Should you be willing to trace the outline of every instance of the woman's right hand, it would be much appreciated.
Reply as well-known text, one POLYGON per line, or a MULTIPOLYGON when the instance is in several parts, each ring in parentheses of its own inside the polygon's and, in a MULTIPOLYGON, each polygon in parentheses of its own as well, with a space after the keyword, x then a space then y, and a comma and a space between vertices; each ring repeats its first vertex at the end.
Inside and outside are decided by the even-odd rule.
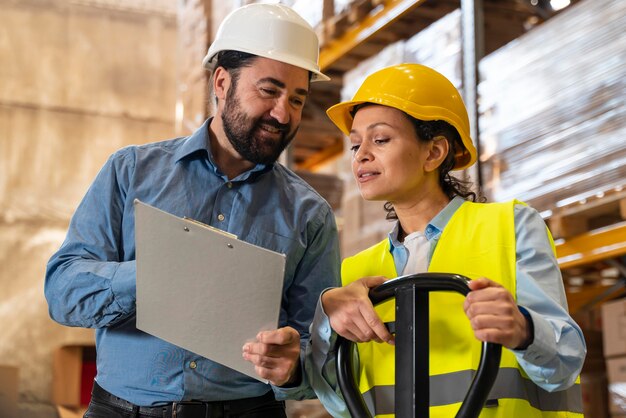
POLYGON ((321 300, 324 311, 329 318, 331 327, 341 336, 355 342, 367 342, 373 340, 377 342, 386 342, 393 345, 394 339, 378 316, 368 296, 370 289, 374 288, 385 282, 387 278, 380 276, 365 277, 353 282, 346 286, 329 290, 323 293, 321 300))

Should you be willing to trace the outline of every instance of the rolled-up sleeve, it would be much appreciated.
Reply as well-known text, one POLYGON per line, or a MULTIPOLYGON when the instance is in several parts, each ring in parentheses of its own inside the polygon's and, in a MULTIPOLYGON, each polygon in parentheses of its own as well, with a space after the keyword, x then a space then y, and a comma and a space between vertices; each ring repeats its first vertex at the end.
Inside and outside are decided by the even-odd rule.
POLYGON ((314 319, 311 328, 311 337, 306 353, 306 371, 311 385, 318 397, 320 401, 331 415, 336 418, 350 418, 350 415, 338 385, 336 370, 336 351, 332 348, 335 346, 337 335, 331 328, 329 319, 323 310, 320 297, 316 310, 314 319))
POLYGON ((517 302, 532 318, 534 330, 534 341, 526 350, 513 351, 523 369, 534 382, 545 390, 554 391, 567 388, 573 384, 581 371, 586 353, 586 345, 582 331, 569 314, 562 278, 545 223, 535 209, 522 205, 516 205, 515 211, 517 286, 517 302))
POLYGON ((297 268, 294 280, 283 302, 283 308, 286 312, 287 320, 286 325, 292 326, 299 331, 301 338, 301 363, 302 379, 299 386, 290 388, 278 387, 273 388, 277 399, 311 399, 317 397, 311 387, 305 364, 305 352, 310 339, 309 329, 315 313, 316 302, 323 289, 331 287, 336 287, 340 285, 340 261, 338 239, 335 219, 329 208, 323 215, 314 219, 310 224, 310 233, 311 239, 303 257, 297 268))
POLYGON ((122 152, 118 152, 110 158, 101 170, 87 192, 72 218, 65 241, 48 262, 44 286, 44 290, 51 318, 63 325, 93 328, 105 327, 128 317, 135 312, 135 261, 123 261, 122 241, 129 238, 122 235, 122 225, 124 213, 124 189, 122 185, 130 174, 129 156, 122 152))

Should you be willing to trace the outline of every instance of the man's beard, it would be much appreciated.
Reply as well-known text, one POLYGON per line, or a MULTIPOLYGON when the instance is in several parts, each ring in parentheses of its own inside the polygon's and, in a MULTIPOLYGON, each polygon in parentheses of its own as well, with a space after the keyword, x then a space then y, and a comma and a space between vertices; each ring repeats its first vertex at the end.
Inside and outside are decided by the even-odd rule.
POLYGON ((291 127, 290 123, 282 124, 272 117, 264 119, 261 117, 255 119, 248 116, 241 108, 239 100, 235 95, 236 85, 233 85, 227 96, 222 114, 222 122, 225 133, 229 141, 237 152, 244 158, 252 163, 268 165, 274 163, 279 157, 282 152, 292 140, 297 132, 297 128, 290 133, 291 127), (272 126, 280 131, 280 137, 278 141, 253 136, 257 129, 262 130, 261 125, 272 126))

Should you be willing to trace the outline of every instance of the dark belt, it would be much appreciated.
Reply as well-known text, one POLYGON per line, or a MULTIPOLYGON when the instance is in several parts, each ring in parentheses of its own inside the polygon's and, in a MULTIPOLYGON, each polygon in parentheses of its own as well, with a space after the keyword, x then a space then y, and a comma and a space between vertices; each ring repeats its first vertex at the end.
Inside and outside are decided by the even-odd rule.
POLYGON ((92 399, 97 402, 104 403, 114 407, 123 409, 125 411, 147 417, 180 418, 221 418, 233 414, 239 414, 256 408, 261 406, 284 405, 282 401, 276 401, 273 393, 271 390, 264 395, 258 397, 238 399, 227 401, 213 401, 209 402, 197 401, 188 401, 174 402, 161 406, 148 407, 144 406, 139 406, 113 395, 101 387, 94 381, 92 393, 92 399))

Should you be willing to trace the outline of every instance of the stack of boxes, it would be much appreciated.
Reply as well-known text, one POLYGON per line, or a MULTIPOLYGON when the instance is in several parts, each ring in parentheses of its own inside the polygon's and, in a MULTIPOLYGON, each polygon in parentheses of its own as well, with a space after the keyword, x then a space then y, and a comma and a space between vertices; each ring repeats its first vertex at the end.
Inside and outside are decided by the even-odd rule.
POLYGON ((626 299, 620 299, 603 304, 602 309, 603 342, 608 381, 609 410, 611 418, 626 418, 626 299))
POLYGON ((479 93, 481 165, 484 181, 484 189, 490 200, 505 201, 515 198, 522 200, 546 215, 573 203, 621 191, 626 188, 626 148, 623 141, 626 128, 626 108, 624 100, 626 69, 623 58, 626 39, 623 35, 625 2, 618 0, 594 0, 580 2, 481 60, 479 93))

